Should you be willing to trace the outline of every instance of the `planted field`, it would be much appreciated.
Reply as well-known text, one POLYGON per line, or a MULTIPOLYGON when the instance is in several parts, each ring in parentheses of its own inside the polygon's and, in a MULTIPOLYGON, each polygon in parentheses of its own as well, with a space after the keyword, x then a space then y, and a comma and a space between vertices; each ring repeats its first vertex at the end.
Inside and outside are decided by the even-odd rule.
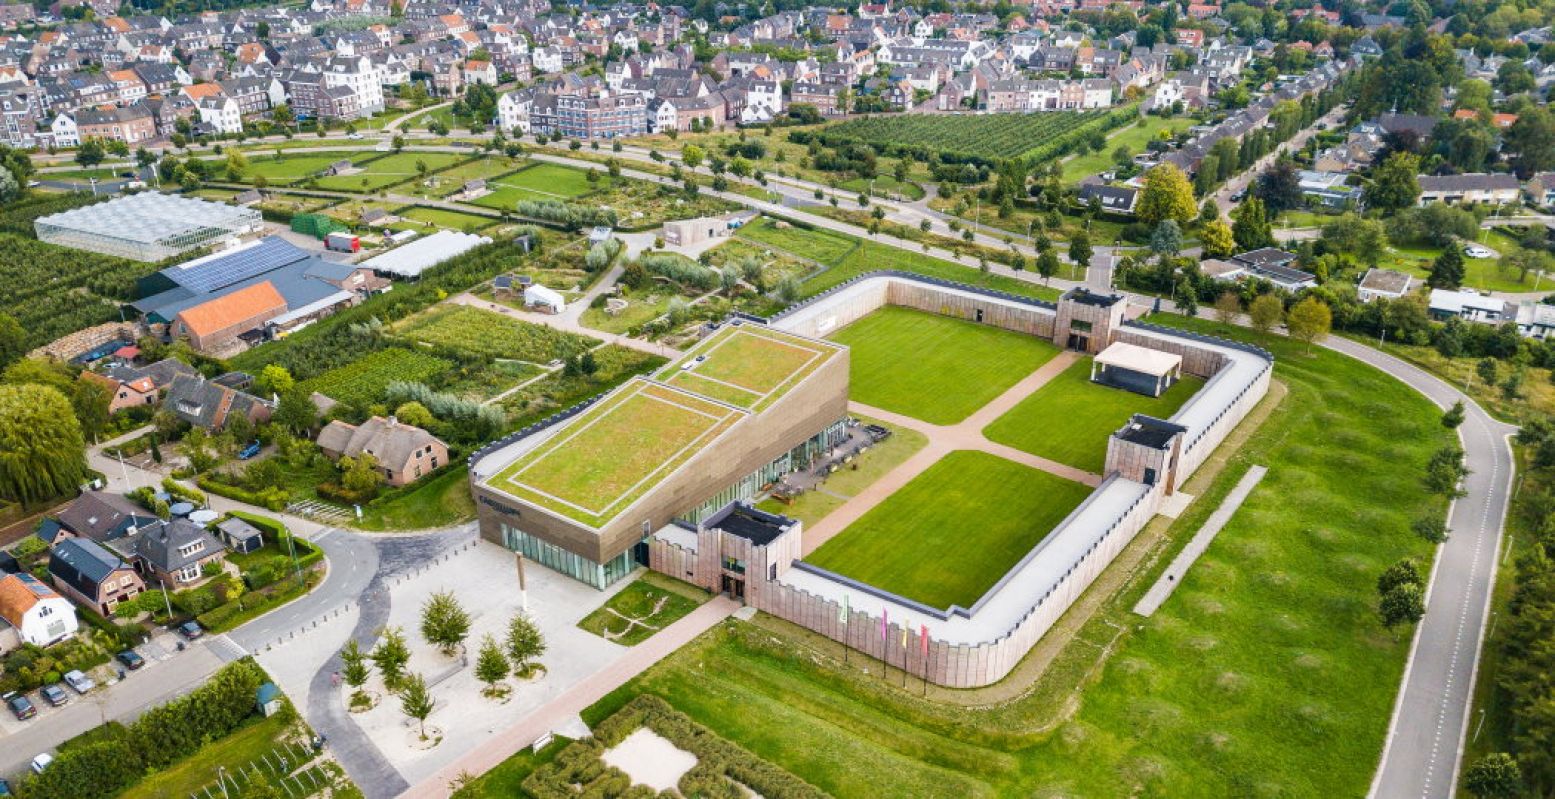
POLYGON ((850 397, 856 401, 937 424, 948 425, 961 421, 1056 355, 1058 350, 1050 343, 1033 337, 967 321, 889 305, 838 331, 830 338, 850 347, 850 397))
POLYGON ((472 204, 510 210, 521 200, 568 200, 601 189, 608 188, 613 180, 601 171, 597 183, 589 183, 586 171, 549 163, 537 163, 518 172, 489 182, 488 187, 492 190, 491 194, 472 200, 472 204))
POLYGON ((77 330, 120 318, 119 304, 132 298, 136 279, 156 271, 157 265, 62 247, 7 233, 0 237, 0 312, 11 316, 22 326, 24 348, 30 349, 77 330))
POLYGON ((883 146, 923 147, 936 152, 949 152, 991 160, 1018 158, 1053 148, 1060 144, 1103 128, 1109 111, 1056 111, 1035 113, 1005 113, 962 116, 934 115, 906 115, 870 117, 851 120, 823 130, 821 134, 827 141, 847 139, 883 146))
POLYGON ((1201 378, 1185 375, 1158 399, 1090 382, 1091 358, 1085 358, 1076 362, 984 429, 984 433, 990 440, 1094 473, 1100 473, 1104 467, 1108 437, 1137 412, 1166 420, 1205 384, 1201 378))
POLYGON ((1440 424, 1440 409, 1392 378, 1340 354, 1196 320, 1157 317, 1168 324, 1251 341, 1276 353, 1275 375, 1290 393, 1235 453, 1220 475, 1188 489, 1199 496, 1178 520, 1159 522, 1165 553, 1101 605, 1034 683, 975 693, 945 691, 884 679, 855 652, 847 668, 833 643, 758 614, 754 624, 725 624, 696 639, 582 715, 595 723, 638 692, 659 694, 706 726, 841 799, 887 796, 1002 797, 1008 796, 1171 797, 1276 796, 1318 799, 1367 793, 1412 638, 1383 630, 1375 612, 1377 575, 1402 556, 1430 557, 1430 548, 1408 530, 1412 521, 1445 506, 1416 480, 1433 451, 1453 438, 1440 424), (1265 465, 1269 472, 1156 615, 1143 621, 1130 610, 1176 550, 1198 529, 1251 463, 1265 465))
POLYGON ((395 326, 396 332, 411 340, 497 358, 519 360, 542 364, 556 358, 565 358, 583 351, 598 343, 592 339, 545 326, 514 319, 483 309, 466 306, 443 305, 435 307, 395 326))
POLYGON ((953 451, 805 558, 810 563, 937 608, 970 607, 1090 493, 1091 488, 981 451, 953 451))
POLYGON ((860 242, 850 237, 821 230, 802 228, 768 217, 762 217, 740 228, 737 234, 739 238, 747 239, 799 257, 809 259, 829 266, 837 263, 859 247, 860 242))
POLYGON ((356 405, 365 405, 382 400, 388 383, 395 381, 426 382, 448 370, 452 365, 443 359, 397 347, 392 347, 373 352, 345 365, 328 371, 304 383, 308 390, 321 393, 340 402, 356 405))

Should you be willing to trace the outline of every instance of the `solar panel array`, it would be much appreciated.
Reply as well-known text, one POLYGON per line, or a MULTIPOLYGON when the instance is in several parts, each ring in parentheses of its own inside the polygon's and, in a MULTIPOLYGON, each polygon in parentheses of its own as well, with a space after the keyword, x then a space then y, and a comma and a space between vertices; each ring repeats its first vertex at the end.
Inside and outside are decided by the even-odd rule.
POLYGON ((261 240, 258 244, 227 255, 220 255, 208 260, 201 260, 167 270, 163 273, 177 283, 198 293, 209 293, 309 257, 308 253, 279 238, 269 237, 261 240))

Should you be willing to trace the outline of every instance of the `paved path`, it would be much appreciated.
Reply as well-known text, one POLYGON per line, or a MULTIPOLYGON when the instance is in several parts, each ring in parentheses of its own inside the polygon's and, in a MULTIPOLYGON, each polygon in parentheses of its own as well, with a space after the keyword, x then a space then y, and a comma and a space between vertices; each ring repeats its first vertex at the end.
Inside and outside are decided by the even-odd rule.
POLYGON ((928 437, 928 444, 827 515, 815 525, 804 530, 802 553, 807 556, 951 452, 959 450, 981 451, 1091 486, 1099 485, 1101 476, 990 441, 982 433, 983 428, 1057 376, 1080 357, 1078 353, 1065 350, 956 425, 935 425, 915 418, 855 402, 849 402, 849 411, 923 433, 928 437))
POLYGON ((604 669, 583 680, 469 753, 402 795, 418 799, 444 799, 452 794, 450 784, 461 774, 484 774, 543 735, 559 728, 568 720, 734 613, 742 605, 725 596, 718 596, 636 646, 604 669))
POLYGON ((1381 760, 1370 794, 1385 799, 1400 797, 1451 797, 1454 792, 1497 563, 1497 556, 1515 469, 1508 438, 1516 428, 1497 421, 1455 388, 1409 363, 1347 339, 1331 338, 1323 345, 1374 366, 1408 384, 1443 408, 1463 400, 1468 415, 1459 430, 1470 474, 1464 482, 1465 496, 1454 503, 1448 518, 1449 538, 1440 548, 1430 580, 1425 617, 1417 627, 1381 760))
POLYGON ((1265 467, 1256 465, 1251 467, 1160 577, 1132 609, 1135 614, 1150 617, 1171 595, 1181 583, 1181 578, 1203 553, 1233 516, 1267 471, 1265 467))

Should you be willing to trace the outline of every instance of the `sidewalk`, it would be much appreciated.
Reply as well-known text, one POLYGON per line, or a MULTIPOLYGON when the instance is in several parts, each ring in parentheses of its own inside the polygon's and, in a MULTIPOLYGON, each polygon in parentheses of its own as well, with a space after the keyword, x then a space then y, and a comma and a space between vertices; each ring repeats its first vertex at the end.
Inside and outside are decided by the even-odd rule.
POLYGON ((402 796, 435 799, 445 799, 453 793, 450 783, 462 774, 484 774, 546 734, 562 726, 565 722, 693 639, 730 616, 741 604, 723 596, 718 596, 629 651, 609 666, 584 680, 477 748, 409 790, 402 796))

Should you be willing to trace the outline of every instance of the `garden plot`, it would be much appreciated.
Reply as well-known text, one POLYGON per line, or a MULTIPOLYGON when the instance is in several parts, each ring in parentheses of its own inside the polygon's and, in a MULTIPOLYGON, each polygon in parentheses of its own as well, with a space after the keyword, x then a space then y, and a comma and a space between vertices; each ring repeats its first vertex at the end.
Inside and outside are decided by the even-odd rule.
POLYGON ((549 163, 537 163, 512 174, 487 183, 492 193, 472 201, 475 205, 511 210, 518 202, 526 200, 569 200, 610 186, 613 180, 601 172, 597 184, 590 184, 586 171, 549 163))
POLYGON ((317 392, 341 402, 356 405, 365 405, 382 400, 388 384, 395 381, 428 382, 451 368, 452 364, 441 358, 396 347, 391 347, 373 352, 346 365, 328 371, 302 384, 311 392, 317 392))
POLYGON ((411 340, 490 357, 544 364, 556 358, 566 358, 597 345, 598 341, 543 325, 526 322, 474 307, 445 305, 435 307, 394 325, 395 332, 411 340))

